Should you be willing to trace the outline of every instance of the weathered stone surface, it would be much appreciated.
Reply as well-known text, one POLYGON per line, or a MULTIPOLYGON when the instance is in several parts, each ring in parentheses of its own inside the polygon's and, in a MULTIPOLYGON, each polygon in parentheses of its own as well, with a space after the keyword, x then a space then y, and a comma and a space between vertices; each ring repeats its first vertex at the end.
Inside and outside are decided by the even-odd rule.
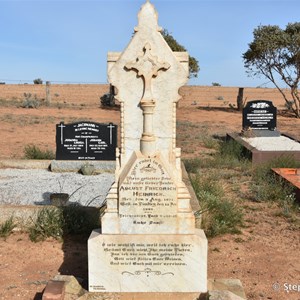
POLYGON ((201 291, 206 292, 207 286, 206 274, 207 262, 207 240, 202 230, 196 230, 196 234, 188 235, 104 235, 94 230, 89 240, 89 290, 96 292, 157 292, 161 291, 168 292, 197 292, 201 291))
POLYGON ((113 173, 115 169, 116 164, 115 161, 77 161, 57 160, 52 160, 51 163, 50 168, 52 172, 79 172, 82 167, 86 164, 88 163, 94 167, 94 174, 109 173, 113 173))
POLYGON ((146 293, 151 293, 154 299, 163 299, 168 294, 183 293, 184 299, 207 292, 207 240, 203 231, 195 228, 195 218, 191 205, 191 196, 182 178, 181 159, 181 150, 176 147, 176 104, 180 97, 177 90, 188 81, 188 54, 172 52, 162 36, 157 21, 157 14, 152 4, 148 0, 142 7, 138 17, 138 25, 129 44, 123 53, 108 53, 108 75, 110 83, 117 88, 117 98, 121 104, 121 148, 117 153, 115 180, 106 198, 107 208, 101 222, 101 231, 93 231, 88 241, 89 281, 89 292, 121 293, 121 299, 150 299, 146 293), (127 293, 137 293, 141 297, 123 298, 127 293))
POLYGON ((199 293, 92 293, 88 293, 88 292, 76 300, 80 300, 208 300, 207 299, 206 295, 199 295, 199 293))
POLYGON ((193 213, 194 211, 195 217, 195 227, 199 229, 201 229, 202 216, 203 215, 198 213, 201 209, 198 198, 197 197, 193 188, 188 174, 186 170, 185 166, 182 161, 181 165, 182 175, 182 179, 187 188, 190 195, 191 196, 190 203, 193 213))
POLYGON ((203 299, 199 298, 199 293, 125 293, 121 294, 120 295, 120 300, 206 300, 205 298, 203 299))
POLYGON ((84 294, 86 292, 79 283, 77 279, 73 276, 63 275, 56 275, 53 279, 57 282, 62 282, 64 283, 65 291, 65 295, 63 299, 66 300, 71 300, 76 299, 80 296, 84 294))
POLYGON ((239 279, 209 279, 208 282, 208 289, 212 295, 219 295, 220 293, 218 292, 223 291, 225 291, 227 295, 228 293, 226 292, 230 292, 235 295, 243 299, 247 299, 241 282, 239 279))
POLYGON ((142 133, 148 133, 143 136, 144 140, 148 138, 150 143, 154 141, 154 151, 159 151, 169 159, 169 152, 175 149, 176 127, 176 102, 181 98, 177 91, 188 81, 188 54, 185 52, 178 53, 172 51, 165 41, 160 32, 161 28, 159 27, 157 22, 158 16, 152 4, 148 2, 143 5, 138 17, 138 25, 135 29, 135 33, 129 44, 123 53, 108 53, 108 76, 109 80, 118 90, 117 98, 121 103, 121 122, 123 125, 123 131, 121 128, 121 165, 125 165, 134 151, 140 150, 142 133), (154 105, 154 110, 145 112, 141 107, 145 103, 149 109, 154 105), (149 113, 149 122, 144 123, 145 120, 144 115, 149 113), (149 127, 153 128, 149 131, 149 127))
POLYGON ((3 168, 11 168, 30 169, 48 169, 51 162, 50 160, 38 160, 10 159, 1 159, 0 162, 0 167, 3 168))
POLYGON ((213 291, 209 292, 209 300, 245 300, 245 298, 242 298, 233 293, 229 291, 213 291))
MULTIPOLYGON (((84 290, 84 295, 74 293, 65 295, 64 300, 122 300, 207 300, 206 295, 197 293, 179 293, 175 292, 169 293, 161 293, 157 292, 147 293, 138 292, 134 293, 106 293, 88 292, 84 290)), ((66 282, 66 286, 69 284, 66 282)))
POLYGON ((246 297, 240 280, 234 279, 209 279, 208 284, 209 290, 208 294, 202 294, 189 292, 185 293, 175 292, 131 292, 122 293, 94 292, 88 292, 82 288, 75 277, 64 275, 57 275, 54 279, 49 282, 52 291, 48 296, 55 297, 53 298, 44 298, 45 296, 46 290, 50 290, 48 284, 42 299, 84 300, 207 300, 209 296, 209 300, 245 300, 246 297), (62 287, 65 291, 63 298, 55 298, 61 296, 62 287), (53 293, 54 289, 53 290, 54 284, 57 291, 53 293))
MULTIPOLYGON (((116 97, 121 102, 121 149, 117 160, 116 173, 116 180, 107 197, 107 211, 102 220, 102 234, 138 233, 142 234, 146 232, 166 234, 164 233, 192 234, 195 227, 195 220, 190 203, 191 196, 182 179, 181 165, 180 158, 181 154, 180 149, 176 148, 176 104, 180 97, 178 93, 179 88, 187 82, 188 76, 188 54, 172 52, 162 36, 157 21, 158 17, 153 5, 147 1, 142 7, 138 16, 138 25, 135 29, 135 33, 126 49, 121 53, 114 52, 108 55, 108 76, 111 83, 118 91, 116 97), (159 217, 147 220, 145 224, 137 224, 139 219, 126 221, 126 215, 133 216, 138 206, 132 207, 137 201, 131 198, 131 203, 125 206, 122 198, 129 199, 129 192, 122 197, 122 183, 127 182, 131 176, 132 171, 138 160, 144 160, 148 158, 152 159, 149 168, 143 170, 150 172, 152 168, 156 168, 152 164, 159 163, 168 175, 170 184, 176 191, 176 195, 169 190, 167 194, 161 196, 161 200, 169 198, 169 217, 163 220, 159 217), (149 227, 145 232, 147 221, 151 221, 153 232, 149 227), (129 209, 132 214, 120 212, 128 212, 129 209)), ((166 184, 163 174, 160 177, 156 176, 152 184, 156 185, 162 182, 166 184)), ((153 211, 158 210, 158 201, 156 201, 156 209, 149 207, 149 215, 153 211)), ((151 197, 144 196, 142 202, 150 202, 151 197)), ((144 179, 141 170, 137 174, 140 179, 144 179)), ((166 211, 167 207, 162 206, 162 212, 166 211)), ((138 188, 144 189, 142 184, 138 188)), ((145 212, 145 204, 144 207, 141 211, 145 212)))
POLYGON ((127 175, 123 178, 121 173, 119 184, 119 203, 120 233, 147 233, 151 234, 160 233, 177 233, 177 190, 175 182, 165 169, 161 161, 157 158, 148 158, 142 157, 135 160, 131 166, 127 175))
POLYGON ((66 298, 64 298, 65 288, 65 282, 62 281, 50 280, 47 285, 43 294, 42 300, 62 300, 66 298))

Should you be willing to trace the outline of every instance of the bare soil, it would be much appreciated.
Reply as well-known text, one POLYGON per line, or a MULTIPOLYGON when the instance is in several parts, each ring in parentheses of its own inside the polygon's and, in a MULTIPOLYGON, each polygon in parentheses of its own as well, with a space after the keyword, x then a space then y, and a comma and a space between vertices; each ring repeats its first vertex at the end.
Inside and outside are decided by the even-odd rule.
MULTIPOLYGON (((253 202, 248 199, 236 199, 243 208, 245 224, 240 235, 224 235, 209 239, 208 268, 209 278, 239 278, 245 288, 247 299, 300 300, 300 291, 294 291, 296 284, 300 290, 300 231, 291 221, 284 218, 275 204, 253 202), (290 291, 285 291, 286 286, 290 291)), ((119 124, 119 111, 99 108, 99 97, 107 87, 88 86, 60 87, 59 96, 53 96, 54 102, 50 107, 42 106, 37 109, 27 109, 16 106, 13 102, 22 99, 24 86, 0 86, 0 99, 5 99, 0 106, 0 159, 18 159, 23 157, 24 146, 32 143, 43 149, 52 149, 55 153, 55 125, 63 120, 67 123, 77 120, 92 120, 98 122, 112 122, 119 124)), ((30 241, 27 234, 16 232, 4 240, 0 240, 0 299, 41 299, 41 295, 47 281, 59 273, 70 274, 82 278, 85 288, 87 283, 87 237, 68 237, 62 242, 52 240, 36 243, 30 241)), ((235 104, 238 88, 199 87, 194 89, 184 88, 184 97, 178 109, 177 116, 179 124, 196 124, 211 134, 223 136, 228 132, 241 130, 242 117, 240 113, 229 107, 229 103, 235 104), (215 98, 224 95, 226 103, 215 98)), ((278 129, 300 139, 300 120, 292 117, 283 110, 283 103, 275 89, 249 89, 249 100, 261 99, 274 100, 274 105, 280 109, 277 125, 278 129)), ((189 126, 179 126, 177 134, 178 146, 182 148, 182 157, 195 157, 208 150, 194 139, 195 132, 189 132, 189 126)), ((31 91, 42 97, 44 88, 26 85, 27 92, 31 91)), ((53 86, 52 95, 57 87, 53 86)))

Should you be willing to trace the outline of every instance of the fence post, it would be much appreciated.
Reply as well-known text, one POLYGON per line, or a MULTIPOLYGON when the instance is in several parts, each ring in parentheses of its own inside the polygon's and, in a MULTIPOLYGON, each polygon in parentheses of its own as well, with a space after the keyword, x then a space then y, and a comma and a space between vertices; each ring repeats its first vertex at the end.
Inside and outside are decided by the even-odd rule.
POLYGON ((243 98, 244 88, 239 88, 237 99, 237 107, 238 111, 242 111, 244 107, 243 98))
POLYGON ((46 81, 46 101, 47 105, 50 105, 51 103, 51 93, 50 89, 51 83, 50 81, 46 81))

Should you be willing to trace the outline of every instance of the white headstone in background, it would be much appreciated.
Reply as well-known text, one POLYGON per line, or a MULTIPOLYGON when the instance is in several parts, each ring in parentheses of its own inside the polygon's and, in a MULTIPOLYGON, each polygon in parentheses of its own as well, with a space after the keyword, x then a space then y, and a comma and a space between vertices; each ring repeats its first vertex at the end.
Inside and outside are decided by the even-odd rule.
POLYGON ((102 220, 102 231, 94 231, 89 240, 88 250, 89 254, 89 290, 96 292, 207 292, 207 241, 203 231, 195 228, 195 219, 190 204, 190 195, 182 179, 180 157, 180 149, 176 148, 176 104, 180 97, 177 90, 188 81, 188 52, 172 52, 162 36, 157 21, 157 14, 152 4, 148 2, 142 6, 138 16, 138 24, 133 37, 123 53, 108 53, 108 75, 110 83, 117 88, 116 98, 121 102, 121 151, 117 151, 117 159, 116 180, 107 197, 107 208, 102 220))

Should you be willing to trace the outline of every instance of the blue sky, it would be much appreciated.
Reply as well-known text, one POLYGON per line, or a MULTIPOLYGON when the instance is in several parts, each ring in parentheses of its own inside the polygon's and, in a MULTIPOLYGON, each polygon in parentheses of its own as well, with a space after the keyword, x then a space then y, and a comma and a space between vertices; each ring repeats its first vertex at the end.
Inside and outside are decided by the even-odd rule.
MULTIPOLYGON (((137 22, 137 14, 144 0, 39 0, 32 1, 19 0, 0 0, 0 80, 9 83, 31 82, 36 78, 40 78, 54 82, 87 83, 107 83, 106 66, 107 51, 123 51, 130 39, 137 22)), ((248 78, 243 65, 242 55, 253 38, 253 29, 259 25, 278 25, 283 28, 289 23, 300 21, 300 0, 169 0, 151 0, 159 14, 159 25, 166 29, 175 37, 178 42, 186 47, 190 54, 198 60, 201 68, 198 78, 190 80, 189 84, 198 85, 210 85, 214 82, 218 82, 223 86, 236 86, 253 87, 261 85, 268 81, 264 78, 248 78)))

